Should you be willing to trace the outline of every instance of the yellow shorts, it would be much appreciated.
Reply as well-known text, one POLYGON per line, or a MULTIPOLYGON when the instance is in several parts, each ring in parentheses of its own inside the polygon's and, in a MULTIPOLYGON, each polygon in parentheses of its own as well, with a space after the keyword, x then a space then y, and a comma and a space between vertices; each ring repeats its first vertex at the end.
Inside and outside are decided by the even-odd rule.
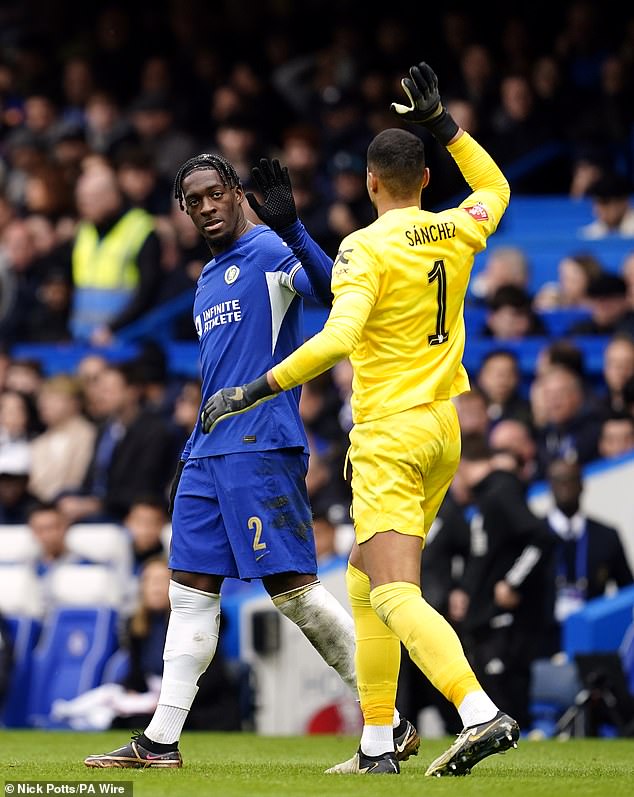
POLYGON ((349 457, 352 467, 352 513, 357 543, 365 542, 378 532, 393 530, 424 539, 438 511, 458 466, 461 447, 460 428, 455 408, 451 400, 442 400, 412 408, 396 415, 355 425, 351 430, 349 457))

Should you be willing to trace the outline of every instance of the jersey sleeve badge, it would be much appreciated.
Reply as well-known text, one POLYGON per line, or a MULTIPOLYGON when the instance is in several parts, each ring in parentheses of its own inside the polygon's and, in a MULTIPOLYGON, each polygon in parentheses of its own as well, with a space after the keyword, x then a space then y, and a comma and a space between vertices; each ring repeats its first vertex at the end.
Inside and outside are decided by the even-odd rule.
POLYGON ((483 204, 479 202, 471 206, 463 208, 474 220, 479 221, 487 221, 489 218, 488 213, 486 209, 483 204))

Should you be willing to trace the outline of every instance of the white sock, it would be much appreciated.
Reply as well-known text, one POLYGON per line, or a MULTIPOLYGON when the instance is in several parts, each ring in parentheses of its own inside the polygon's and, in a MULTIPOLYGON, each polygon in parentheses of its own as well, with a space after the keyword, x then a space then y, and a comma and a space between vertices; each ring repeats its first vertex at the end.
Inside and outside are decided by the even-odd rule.
POLYGON ((318 580, 308 585, 275 596, 271 599, 278 609, 298 626, 327 664, 333 667, 358 699, 354 658, 355 650, 354 624, 352 618, 331 593, 327 591, 318 580))
POLYGON ((397 708, 395 707, 394 711, 393 720, 393 728, 397 728, 400 724, 401 720, 400 714, 397 708))
POLYGON ((360 744, 362 752, 370 756, 377 756, 390 751, 394 751, 393 729, 392 726, 364 725, 360 744))
POLYGON ((197 691, 197 682, 208 667, 216 651, 220 616, 220 596, 184 586, 174 581, 170 581, 169 593, 171 609, 164 650, 164 667, 160 694, 157 709, 144 733, 150 739, 163 745, 177 742, 197 691))
POLYGON ((461 718, 464 728, 492 720, 498 712, 498 708, 484 691, 478 691, 467 694, 457 709, 461 718))

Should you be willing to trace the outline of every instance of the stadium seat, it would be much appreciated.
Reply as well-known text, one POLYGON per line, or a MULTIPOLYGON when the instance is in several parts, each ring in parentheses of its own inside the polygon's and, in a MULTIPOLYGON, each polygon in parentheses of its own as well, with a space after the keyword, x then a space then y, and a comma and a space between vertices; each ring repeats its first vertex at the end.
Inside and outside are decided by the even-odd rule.
POLYGON ((36 618, 41 617, 44 609, 41 591, 40 582, 32 565, 24 564, 0 563, 0 611, 6 616, 20 616, 36 618))
POLYGON ((128 675, 130 664, 130 655, 128 650, 121 648, 114 652, 105 665, 102 679, 102 683, 120 683, 128 675))
POLYGON ((531 664, 531 678, 529 700, 529 707, 531 718, 531 731, 540 733, 549 738, 555 735, 558 721, 573 704, 581 686, 576 666, 573 662, 567 661, 558 662, 550 659, 538 659, 531 664))
POLYGON ((104 523, 84 524, 78 523, 71 526, 67 531, 66 543, 69 550, 89 560, 110 566, 124 583, 132 576, 132 551, 131 542, 128 534, 122 526, 112 523, 104 523))
POLYGON ((28 727, 27 713, 32 667, 33 652, 41 631, 41 624, 39 620, 27 617, 5 617, 13 643, 13 662, 8 695, 0 716, 0 725, 10 728, 28 727))
POLYGON ((56 723, 50 718, 50 710, 55 699, 71 699, 101 684, 105 665, 117 648, 118 642, 117 637, 118 615, 116 611, 107 607, 57 608, 51 614, 33 654, 33 665, 28 708, 28 720, 30 725, 36 727, 56 727, 56 723))
POLYGON ((13 525, 0 525, 0 563, 30 563, 34 562, 40 551, 40 546, 27 525, 17 524, 13 525))
POLYGON ((92 607, 99 606, 120 608, 124 592, 123 587, 112 568, 107 565, 93 564, 64 564, 55 569, 50 581, 51 598, 55 606, 88 606, 92 607))

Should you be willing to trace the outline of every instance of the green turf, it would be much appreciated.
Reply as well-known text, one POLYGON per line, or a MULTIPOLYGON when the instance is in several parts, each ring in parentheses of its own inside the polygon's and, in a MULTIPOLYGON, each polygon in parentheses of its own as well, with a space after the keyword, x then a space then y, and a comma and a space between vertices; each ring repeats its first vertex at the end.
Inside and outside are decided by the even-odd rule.
POLYGON ((441 795, 501 797, 632 797, 634 793, 634 740, 521 741, 517 750, 491 757, 477 766, 468 778, 423 778, 426 765, 446 747, 449 740, 424 741, 419 756, 403 764, 401 777, 322 775, 325 767, 349 757, 356 747, 356 739, 325 736, 286 738, 260 737, 248 734, 189 733, 184 735, 181 746, 185 762, 183 770, 89 770, 81 763, 86 755, 113 749, 128 740, 125 733, 87 733, 20 731, 0 731, 0 780, 133 781, 135 797, 284 797, 358 797, 441 795))

